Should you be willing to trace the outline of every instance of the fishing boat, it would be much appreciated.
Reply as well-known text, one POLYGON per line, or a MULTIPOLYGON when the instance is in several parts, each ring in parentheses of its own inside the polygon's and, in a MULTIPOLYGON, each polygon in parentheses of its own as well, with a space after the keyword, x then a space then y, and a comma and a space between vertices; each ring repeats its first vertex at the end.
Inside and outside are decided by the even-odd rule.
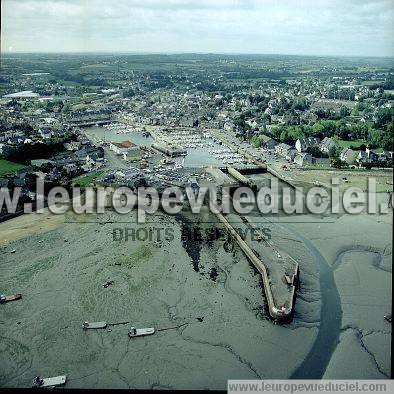
POLYGON ((83 329, 104 329, 107 327, 107 323, 105 322, 89 322, 85 321, 82 326, 83 329))
POLYGON ((22 294, 17 294, 8 296, 1 294, 0 295, 0 303, 4 303, 12 301, 14 301, 18 300, 22 298, 22 294))
POLYGON ((148 328, 136 329, 135 327, 131 327, 128 333, 128 335, 130 338, 134 337, 151 335, 155 333, 155 329, 153 328, 148 328))
POLYGON ((392 314, 387 314, 389 315, 385 315, 384 318, 384 319, 390 323, 392 323, 392 314))
POLYGON ((51 388, 63 385, 66 383, 66 377, 67 376, 64 375, 55 377, 47 378, 42 378, 38 376, 34 378, 32 388, 51 388))

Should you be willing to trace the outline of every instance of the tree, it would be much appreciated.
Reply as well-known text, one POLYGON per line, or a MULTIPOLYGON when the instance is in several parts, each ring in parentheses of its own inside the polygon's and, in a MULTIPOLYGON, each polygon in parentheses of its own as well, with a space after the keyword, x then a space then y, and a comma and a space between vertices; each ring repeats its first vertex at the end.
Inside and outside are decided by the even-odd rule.
POLYGON ((350 113, 349 107, 348 109, 346 106, 341 106, 340 111, 340 117, 343 118, 350 115, 351 111, 350 113))
POLYGON ((371 147, 376 148, 374 147, 379 147, 385 150, 392 150, 393 148, 393 138, 392 127, 388 126, 387 130, 383 130, 371 129, 368 132, 367 142, 370 146, 371 147))
POLYGON ((353 139, 367 139, 368 135, 369 127, 366 123, 358 122, 350 127, 350 135, 351 133, 353 139))
POLYGON ((63 113, 67 113, 71 112, 71 103, 67 102, 66 102, 63 107, 62 110, 63 113))
POLYGON ((332 158, 331 161, 331 163, 332 167, 337 168, 341 168, 345 165, 344 164, 341 160, 336 158, 332 158))
POLYGON ((340 149, 336 146, 334 146, 330 148, 328 156, 333 159, 334 159, 338 160, 340 155, 340 149))
POLYGON ((375 126, 378 128, 380 128, 386 125, 390 122, 392 121, 393 114, 394 112, 392 109, 388 108, 380 108, 377 113, 376 115, 375 126))
POLYGON ((263 142, 261 138, 260 137, 260 136, 255 135, 251 137, 251 141, 253 145, 257 148, 261 147, 263 142))
POLYGON ((288 135, 288 133, 287 129, 285 129, 281 132, 280 137, 280 141, 288 144, 292 144, 293 143, 293 139, 288 135))
POLYGON ((310 154, 314 157, 319 158, 323 157, 327 157, 327 155, 325 153, 321 152, 319 148, 315 146, 312 146, 307 148, 306 152, 310 154))
POLYGON ((393 136, 392 132, 383 132, 381 136, 380 146, 382 149, 392 151, 393 149, 393 136))

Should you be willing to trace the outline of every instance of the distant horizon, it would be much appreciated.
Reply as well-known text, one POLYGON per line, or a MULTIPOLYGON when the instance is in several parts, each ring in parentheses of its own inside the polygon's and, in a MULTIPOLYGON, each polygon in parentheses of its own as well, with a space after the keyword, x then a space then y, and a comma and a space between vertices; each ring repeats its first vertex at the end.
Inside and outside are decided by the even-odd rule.
POLYGON ((394 55, 346 55, 324 54, 302 54, 280 53, 236 52, 189 52, 179 51, 181 52, 174 51, 170 52, 136 51, 81 51, 0 51, 0 55, 11 55, 20 54, 33 55, 37 54, 50 55, 62 54, 71 55, 76 54, 81 55, 85 54, 90 55, 165 55, 171 56, 172 55, 214 55, 221 56, 219 55, 228 56, 272 56, 295 57, 305 57, 324 58, 328 57, 335 58, 355 58, 366 59, 370 58, 381 59, 394 59, 394 55))
POLYGON ((329 0, 300 0, 296 2, 289 0, 119 0, 115 3, 107 0, 2 0, 1 5, 1 53, 101 53, 178 54, 182 53, 211 54, 274 55, 332 57, 365 57, 388 58, 394 57, 394 6, 392 0, 329 0))

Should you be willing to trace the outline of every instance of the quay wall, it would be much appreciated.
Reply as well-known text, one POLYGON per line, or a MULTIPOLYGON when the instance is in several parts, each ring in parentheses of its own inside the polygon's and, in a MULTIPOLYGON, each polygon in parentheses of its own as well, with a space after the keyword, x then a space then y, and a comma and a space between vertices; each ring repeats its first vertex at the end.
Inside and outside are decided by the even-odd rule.
POLYGON ((257 189, 256 188, 256 186, 254 182, 248 179, 237 170, 236 169, 232 167, 228 167, 228 174, 229 174, 239 181, 242 184, 249 187, 253 190, 257 189))
POLYGON ((291 293, 290 294, 289 307, 285 308, 278 307, 275 302, 270 285, 270 280, 265 265, 256 255, 253 251, 232 226, 221 213, 215 214, 224 225, 230 234, 238 244, 244 253, 260 273, 262 278, 265 293, 268 305, 268 312, 272 319, 279 322, 286 322, 292 319, 296 297, 296 290, 299 274, 299 267, 297 262, 295 272, 291 293))

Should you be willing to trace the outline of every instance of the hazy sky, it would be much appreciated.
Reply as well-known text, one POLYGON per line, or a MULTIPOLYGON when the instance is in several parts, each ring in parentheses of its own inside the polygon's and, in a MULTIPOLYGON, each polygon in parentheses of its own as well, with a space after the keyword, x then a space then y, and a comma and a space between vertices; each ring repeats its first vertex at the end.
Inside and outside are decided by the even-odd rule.
POLYGON ((1 37, 2 51, 54 52, 75 51, 170 52, 269 53, 292 54, 394 56, 394 0, 181 0, 2 0, 2 26, 1 37))

